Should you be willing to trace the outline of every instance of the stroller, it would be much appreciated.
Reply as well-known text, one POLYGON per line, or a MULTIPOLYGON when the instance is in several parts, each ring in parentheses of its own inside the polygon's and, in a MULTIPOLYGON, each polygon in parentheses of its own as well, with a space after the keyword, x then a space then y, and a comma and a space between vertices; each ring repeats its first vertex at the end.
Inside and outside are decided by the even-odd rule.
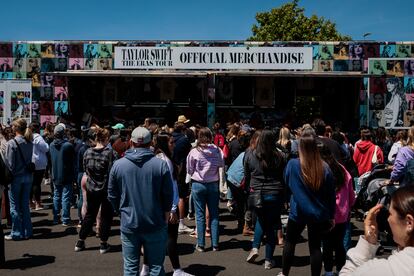
POLYGON ((388 209, 391 201, 392 194, 398 189, 399 185, 384 185, 384 182, 390 179, 392 169, 383 164, 374 167, 372 171, 365 174, 360 177, 357 185, 360 185, 360 189, 358 193, 354 207, 354 215, 361 220, 365 219, 365 214, 373 207, 380 202, 385 208, 382 208, 377 217, 380 242, 384 247, 394 244, 390 227, 387 220, 389 213, 388 209))

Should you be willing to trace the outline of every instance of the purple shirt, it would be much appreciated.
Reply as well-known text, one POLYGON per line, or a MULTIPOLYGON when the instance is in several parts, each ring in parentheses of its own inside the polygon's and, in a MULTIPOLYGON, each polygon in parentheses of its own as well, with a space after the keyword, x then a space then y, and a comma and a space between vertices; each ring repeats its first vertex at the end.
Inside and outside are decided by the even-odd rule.
POLYGON ((391 180, 394 181, 402 181, 405 173, 405 167, 408 160, 414 159, 414 150, 412 149, 408 146, 403 146, 405 147, 400 148, 395 159, 393 170, 391 174, 391 180))
POLYGON ((191 177, 192 180, 199 182, 205 183, 214 182, 219 180, 219 168, 224 166, 224 159, 222 150, 213 144, 209 144, 205 147, 197 147, 192 149, 189 153, 187 157, 187 172, 191 177))

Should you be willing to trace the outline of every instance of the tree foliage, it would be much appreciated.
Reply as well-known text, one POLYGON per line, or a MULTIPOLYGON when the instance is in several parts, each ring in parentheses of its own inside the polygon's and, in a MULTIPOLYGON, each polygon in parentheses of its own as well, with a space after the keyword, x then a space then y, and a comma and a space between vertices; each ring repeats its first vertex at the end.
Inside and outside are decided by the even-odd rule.
POLYGON ((308 17, 304 14, 305 9, 298 6, 299 0, 293 0, 285 4, 268 12, 257 13, 256 16, 257 24, 254 24, 252 28, 253 36, 249 38, 249 40, 258 41, 342 41, 351 40, 350 36, 344 36, 339 33, 336 28, 336 24, 322 17, 319 17, 315 15, 308 17))

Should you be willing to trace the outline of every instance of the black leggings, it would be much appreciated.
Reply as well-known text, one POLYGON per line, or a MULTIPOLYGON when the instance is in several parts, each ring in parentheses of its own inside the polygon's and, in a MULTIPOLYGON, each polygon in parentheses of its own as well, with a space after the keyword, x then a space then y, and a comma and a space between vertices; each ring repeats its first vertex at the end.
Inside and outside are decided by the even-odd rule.
MULTIPOLYGON (((167 250, 173 269, 177 269, 181 268, 179 260, 178 247, 177 241, 178 239, 178 230, 179 224, 174 224, 168 223, 168 237, 167 250)), ((146 259, 145 251, 144 253, 144 264, 148 264, 147 257, 146 259)), ((178 208, 177 211, 178 213, 178 208)))
POLYGON ((33 180, 31 192, 30 196, 30 200, 34 200, 33 199, 38 203, 40 203, 41 199, 41 183, 43 179, 44 173, 45 175, 45 170, 36 170, 33 174, 33 180))
POLYGON ((310 255, 311 271, 311 276, 320 276, 322 267, 322 253, 320 248, 321 244, 321 239, 322 235, 326 234, 329 227, 329 222, 321 223, 316 223, 308 224, 299 223, 289 219, 287 226, 285 243, 283 251, 283 274, 287 276, 288 275, 293 262, 295 250, 296 245, 299 237, 307 224, 308 235, 308 243, 310 255))
POLYGON ((335 250, 335 259, 336 269, 338 273, 344 265, 346 260, 346 252, 344 246, 344 239, 346 227, 346 223, 342 223, 340 224, 336 224, 331 232, 324 237, 326 237, 323 241, 323 259, 325 271, 333 271, 333 267, 334 263, 333 258, 333 253, 335 250))
POLYGON ((79 233, 79 237, 81 240, 85 240, 91 231, 100 207, 101 207, 101 225, 99 226, 100 232, 99 231, 101 241, 105 243, 108 239, 113 217, 113 209, 111 204, 107 198, 107 191, 87 191, 87 211, 84 219, 79 233))

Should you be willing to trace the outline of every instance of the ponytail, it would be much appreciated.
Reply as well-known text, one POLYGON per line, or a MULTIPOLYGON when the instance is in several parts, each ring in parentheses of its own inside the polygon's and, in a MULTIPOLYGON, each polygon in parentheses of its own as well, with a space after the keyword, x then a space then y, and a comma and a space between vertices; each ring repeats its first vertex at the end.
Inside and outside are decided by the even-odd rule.
POLYGON ((27 127, 25 130, 24 135, 25 140, 28 142, 32 142, 33 140, 33 133, 31 129, 27 127))
POLYGON ((33 134, 31 129, 27 127, 27 123, 25 119, 21 118, 18 118, 12 122, 12 126, 14 126, 17 133, 24 136, 24 139, 28 142, 32 142, 33 138, 33 134))

